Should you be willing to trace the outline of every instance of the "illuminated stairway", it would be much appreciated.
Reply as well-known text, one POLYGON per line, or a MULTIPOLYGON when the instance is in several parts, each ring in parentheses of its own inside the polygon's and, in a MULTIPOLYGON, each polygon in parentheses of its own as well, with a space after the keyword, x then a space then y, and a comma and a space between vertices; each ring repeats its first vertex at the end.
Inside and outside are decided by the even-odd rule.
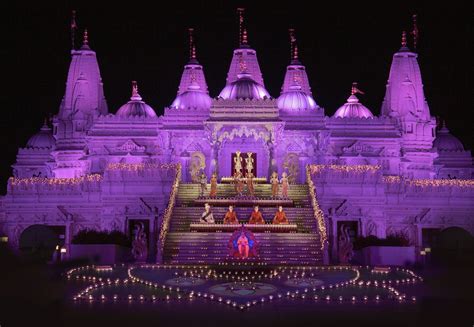
MULTIPOLYGON (((165 263, 188 264, 198 264, 216 263, 224 261, 229 251, 227 246, 232 233, 218 232, 190 232, 189 225, 198 222, 203 210, 203 205, 194 202, 199 196, 199 184, 181 184, 178 190, 176 202, 171 219, 170 228, 165 243, 163 258, 165 263)), ((310 202, 308 186, 304 184, 290 185, 289 197, 293 202, 293 206, 283 208, 290 222, 298 225, 298 233, 254 233, 256 238, 260 245, 259 252, 260 258, 269 264, 315 265, 323 263, 322 256, 320 238, 317 225, 310 202)), ((247 222, 252 210, 251 206, 237 206, 235 209, 239 222, 247 222)), ((232 184, 218 184, 218 197, 233 197, 235 192, 232 184)), ((256 184, 255 189, 256 196, 262 198, 269 198, 271 194, 271 186, 267 184, 256 184)), ((216 223, 221 223, 227 209, 227 205, 218 206, 214 205, 212 210, 216 223)), ((263 217, 267 222, 271 222, 277 209, 273 206, 264 207, 260 206, 263 217)))

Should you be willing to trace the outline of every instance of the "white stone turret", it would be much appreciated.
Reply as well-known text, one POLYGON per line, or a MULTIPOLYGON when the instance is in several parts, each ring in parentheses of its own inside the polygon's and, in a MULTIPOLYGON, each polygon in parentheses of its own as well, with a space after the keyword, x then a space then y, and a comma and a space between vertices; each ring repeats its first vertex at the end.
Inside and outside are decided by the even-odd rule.
POLYGON ((402 38, 402 46, 399 51, 394 54, 391 66, 389 77, 386 88, 386 92, 381 111, 381 116, 388 116, 396 118, 399 124, 401 135, 402 155, 401 172, 408 177, 423 178, 431 178, 436 174, 433 165, 433 161, 437 156, 436 151, 432 150, 432 145, 435 135, 436 120, 430 116, 430 110, 424 95, 421 73, 417 60, 417 54, 413 52, 407 47, 406 35, 403 31, 402 38))

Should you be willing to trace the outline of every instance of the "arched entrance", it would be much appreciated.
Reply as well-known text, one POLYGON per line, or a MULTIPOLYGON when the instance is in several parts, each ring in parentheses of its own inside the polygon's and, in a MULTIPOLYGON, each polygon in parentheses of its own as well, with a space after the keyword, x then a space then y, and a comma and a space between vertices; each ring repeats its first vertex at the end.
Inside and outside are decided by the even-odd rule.
POLYGON ((436 263, 445 264, 453 264, 457 263, 464 264, 468 262, 472 262, 474 257, 474 239, 468 231, 459 227, 450 227, 441 231, 436 241, 433 245, 432 251, 433 259, 436 263))
POLYGON ((61 246, 64 242, 60 238, 59 233, 55 230, 57 226, 37 225, 33 225, 26 228, 21 234, 19 240, 19 250, 26 258, 33 261, 44 262, 51 260, 57 245, 61 246))

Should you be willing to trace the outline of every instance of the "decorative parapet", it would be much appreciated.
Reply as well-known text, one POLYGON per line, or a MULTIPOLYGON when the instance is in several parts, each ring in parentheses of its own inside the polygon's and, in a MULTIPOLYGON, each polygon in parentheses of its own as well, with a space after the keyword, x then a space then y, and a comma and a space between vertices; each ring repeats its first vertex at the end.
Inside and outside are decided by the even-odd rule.
POLYGON ((312 164, 314 165, 309 165, 310 172, 314 175, 330 170, 333 172, 343 173, 350 174, 364 174, 368 172, 373 173, 377 172, 381 170, 381 165, 318 165, 312 164))
POLYGON ((52 178, 38 177, 22 178, 10 177, 8 181, 8 189, 9 193, 32 193, 30 192, 39 193, 55 192, 72 191, 76 191, 80 192, 87 191, 87 192, 100 191, 101 185, 103 178, 101 174, 92 174, 81 177, 73 178, 52 178))
POLYGON ((472 192, 474 195, 474 179, 406 179, 400 176, 384 176, 383 181, 388 189, 394 191, 417 192, 433 191, 444 192, 472 192))
POLYGON ((142 163, 109 163, 106 168, 104 174, 105 179, 115 181, 126 179, 138 180, 139 179, 163 179, 164 175, 162 174, 175 169, 176 164, 172 164, 142 163))
POLYGON ((161 225, 159 238, 158 241, 159 253, 163 254, 163 250, 166 238, 169 228, 171 217, 174 207, 180 181, 181 181, 182 167, 180 163, 170 164, 176 169, 176 173, 174 181, 171 190, 168 205, 164 213, 163 220, 161 225))
POLYGON ((324 249, 327 243, 327 233, 325 221, 323 212, 320 208, 317 198, 314 184, 311 175, 313 174, 312 167, 318 165, 306 165, 306 176, 307 182, 309 189, 314 216, 318 224, 318 229, 320 234, 321 244, 321 250, 325 250, 324 249))

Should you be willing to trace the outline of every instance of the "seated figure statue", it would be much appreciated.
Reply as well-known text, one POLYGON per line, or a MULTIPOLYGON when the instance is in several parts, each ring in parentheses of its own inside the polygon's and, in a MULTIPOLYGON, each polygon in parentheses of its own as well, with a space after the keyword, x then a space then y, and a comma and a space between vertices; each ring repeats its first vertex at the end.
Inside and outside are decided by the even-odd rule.
POLYGON ((228 210, 225 215, 223 223, 226 224, 239 224, 236 213, 233 209, 233 205, 229 206, 228 210))
POLYGON ((257 206, 255 206, 250 218, 249 223, 250 224, 265 224, 265 222, 264 220, 261 212, 259 212, 259 207, 257 206))
POLYGON ((215 223, 212 212, 211 211, 211 206, 207 203, 205 203, 205 210, 202 214, 200 219, 200 223, 204 223, 213 224, 215 223))
POLYGON ((249 241, 244 232, 242 231, 238 239, 237 240, 238 252, 240 256, 240 258, 244 258, 244 259, 249 257, 249 249, 250 251, 249 241))
POLYGON ((273 220, 273 224, 287 224, 289 223, 285 213, 283 210, 283 207, 280 205, 278 208, 278 210, 275 215, 273 220))

